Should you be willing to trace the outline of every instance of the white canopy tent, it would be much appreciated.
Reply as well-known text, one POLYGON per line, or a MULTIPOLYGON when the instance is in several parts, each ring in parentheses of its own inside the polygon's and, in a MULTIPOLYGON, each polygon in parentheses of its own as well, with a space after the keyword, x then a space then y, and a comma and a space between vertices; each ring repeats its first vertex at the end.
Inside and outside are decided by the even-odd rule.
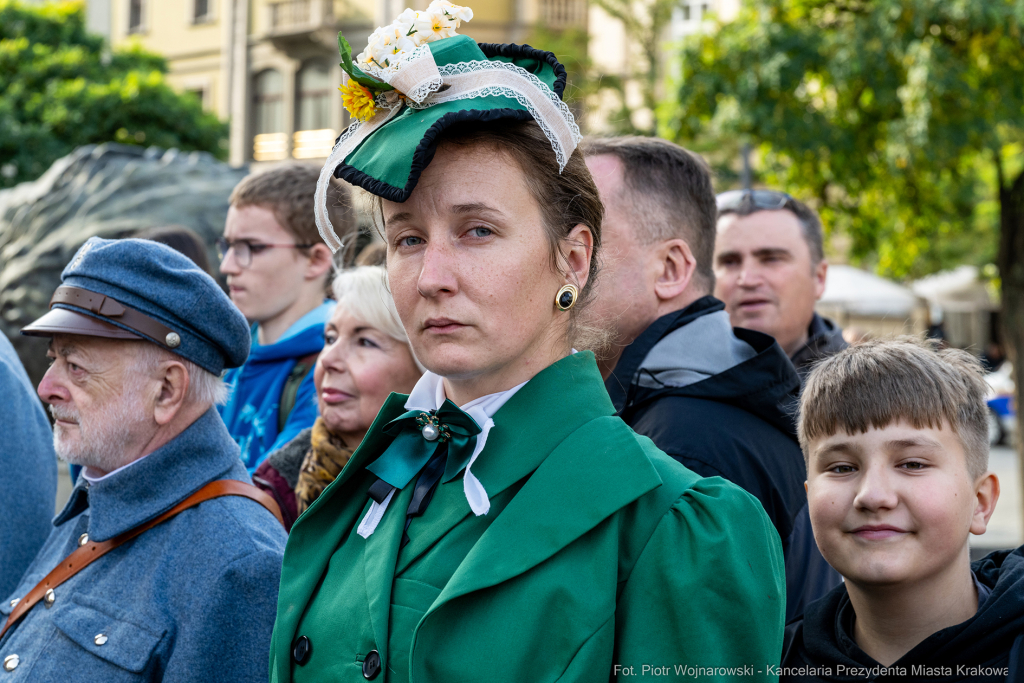
POLYGON ((844 328, 855 327, 876 337, 905 333, 915 333, 923 331, 927 324, 927 309, 924 301, 908 288, 879 276, 848 265, 830 265, 827 274, 825 291, 817 306, 818 312, 833 319, 844 328))

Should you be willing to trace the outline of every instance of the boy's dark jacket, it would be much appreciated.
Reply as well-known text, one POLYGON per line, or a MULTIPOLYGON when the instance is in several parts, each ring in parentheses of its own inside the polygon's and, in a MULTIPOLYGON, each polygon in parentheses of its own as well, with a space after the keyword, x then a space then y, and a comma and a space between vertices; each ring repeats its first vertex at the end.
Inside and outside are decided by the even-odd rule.
MULTIPOLYGON (((1024 680, 1024 547, 1011 551, 996 551, 971 565, 980 583, 992 590, 974 617, 960 624, 938 631, 919 644, 890 667, 888 673, 871 679, 878 681, 1004 681, 1017 682, 1024 680), (969 667, 1001 670, 993 676, 969 667), (950 676, 936 669, 948 666, 950 676), (929 672, 914 667, 932 667, 929 672)), ((781 682, 866 680, 864 675, 838 675, 839 666, 872 669, 881 666, 860 649, 852 639, 852 612, 845 586, 841 585, 821 599, 809 605, 803 617, 793 621, 787 626, 783 650, 781 682), (812 666, 816 671, 799 671, 812 666)))
POLYGON ((624 421, 638 433, 651 438, 658 447, 691 470, 705 477, 720 476, 744 488, 760 501, 779 534, 786 558, 787 588, 787 620, 802 613, 804 605, 826 594, 840 579, 822 558, 813 540, 806 508, 805 465, 796 437, 793 412, 801 381, 788 358, 772 337, 750 330, 730 327, 722 302, 708 295, 682 309, 657 319, 624 350, 606 385, 615 408, 624 421), (730 367, 712 369, 720 348, 746 344, 745 359, 730 367), (723 320, 712 323, 715 313, 723 320))

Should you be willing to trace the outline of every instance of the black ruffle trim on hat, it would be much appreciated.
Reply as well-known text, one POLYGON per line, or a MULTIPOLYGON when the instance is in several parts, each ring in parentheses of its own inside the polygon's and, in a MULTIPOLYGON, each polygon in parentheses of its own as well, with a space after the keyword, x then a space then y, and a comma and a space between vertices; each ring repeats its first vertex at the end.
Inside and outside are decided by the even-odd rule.
POLYGON ((479 47, 488 58, 498 56, 515 60, 524 58, 547 62, 553 69, 556 79, 552 87, 559 98, 563 100, 563 94, 567 81, 567 71, 552 52, 541 50, 528 45, 478 43, 479 47))
POLYGON ((414 152, 409 177, 405 188, 400 189, 366 174, 352 166, 342 163, 336 169, 334 175, 351 184, 361 187, 376 196, 401 204, 408 199, 416 185, 422 172, 431 162, 436 151, 436 139, 444 130, 455 124, 465 122, 489 122, 501 120, 529 121, 534 119, 527 110, 511 109, 492 109, 490 110, 464 110, 448 113, 440 117, 426 132, 414 152))

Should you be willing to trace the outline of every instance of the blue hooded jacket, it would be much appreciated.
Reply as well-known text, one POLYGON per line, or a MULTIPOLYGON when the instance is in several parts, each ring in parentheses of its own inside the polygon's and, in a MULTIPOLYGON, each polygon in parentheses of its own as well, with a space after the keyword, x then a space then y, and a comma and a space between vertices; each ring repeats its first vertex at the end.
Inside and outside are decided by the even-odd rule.
POLYGON ((290 327, 275 344, 261 345, 256 343, 257 325, 253 326, 253 343, 248 359, 243 366, 227 371, 223 379, 233 388, 230 398, 219 410, 230 434, 240 446, 242 460, 251 475, 269 453, 283 446, 304 429, 312 426, 318 414, 312 371, 305 376, 297 391, 294 406, 282 431, 278 432, 279 418, 279 404, 285 383, 299 359, 322 350, 324 342, 324 325, 333 312, 335 302, 328 301, 307 314, 290 327))
POLYGON ((54 508, 57 480, 56 456, 53 449, 51 428, 34 389, 12 345, 4 335, 0 333, 0 421, 5 433, 0 445, 0 518, 0 599, 12 591, 49 534, 54 508))

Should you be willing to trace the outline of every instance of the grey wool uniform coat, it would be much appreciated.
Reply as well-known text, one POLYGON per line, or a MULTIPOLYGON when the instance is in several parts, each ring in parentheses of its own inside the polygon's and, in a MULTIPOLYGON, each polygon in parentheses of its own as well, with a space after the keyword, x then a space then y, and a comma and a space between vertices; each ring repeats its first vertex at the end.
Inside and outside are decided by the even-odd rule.
MULTIPOLYGON (((268 648, 274 621, 280 570, 286 535, 279 522, 255 501, 238 497, 221 497, 198 504, 102 556, 55 590, 55 599, 49 608, 41 600, 0 641, 0 683, 122 683, 146 681, 221 683, 268 680, 268 648)), ((110 539, 161 514, 210 481, 221 479, 249 480, 236 446, 216 411, 211 409, 172 441, 137 462, 90 485, 81 477, 66 507, 54 521, 54 529, 15 592, 0 605, 3 622, 12 609, 11 600, 22 597, 77 546, 83 533, 98 541, 110 539)))

